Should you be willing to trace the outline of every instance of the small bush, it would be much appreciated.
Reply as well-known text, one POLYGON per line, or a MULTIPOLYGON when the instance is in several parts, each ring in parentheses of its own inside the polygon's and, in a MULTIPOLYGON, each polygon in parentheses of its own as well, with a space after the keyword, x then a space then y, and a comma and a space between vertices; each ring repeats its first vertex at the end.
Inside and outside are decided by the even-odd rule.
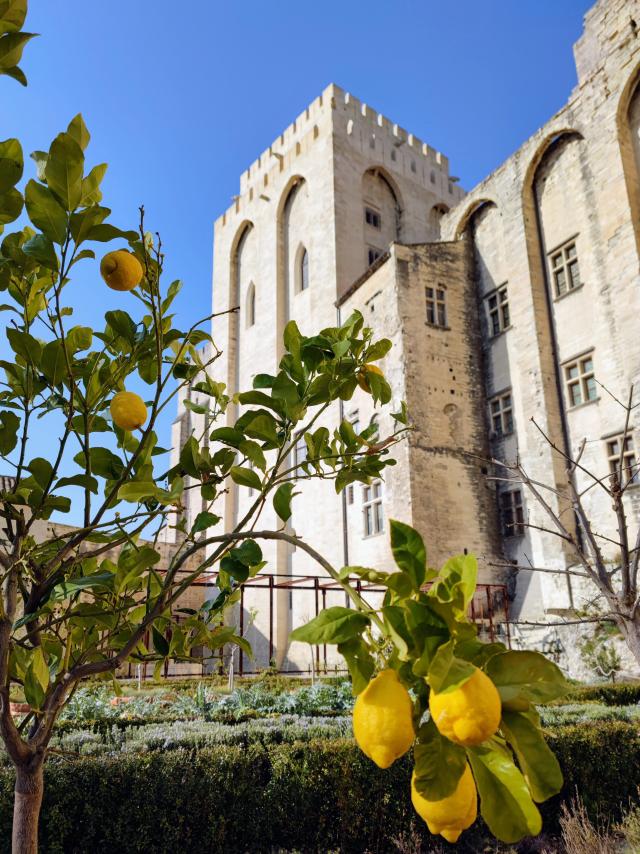
POLYGON ((591 685, 577 688, 559 702, 564 703, 579 703, 589 701, 597 701, 609 706, 628 705, 640 703, 640 682, 632 682, 628 683, 591 685))

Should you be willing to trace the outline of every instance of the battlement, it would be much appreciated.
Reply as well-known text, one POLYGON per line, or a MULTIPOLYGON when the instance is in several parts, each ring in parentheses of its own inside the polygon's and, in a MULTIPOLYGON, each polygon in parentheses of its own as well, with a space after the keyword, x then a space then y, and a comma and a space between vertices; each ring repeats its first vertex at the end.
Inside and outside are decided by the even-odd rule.
MULTIPOLYGON (((410 153, 409 163, 410 169, 415 175, 415 180, 426 186, 434 181, 431 171, 436 169, 445 181, 454 180, 449 178, 449 162, 447 157, 403 128, 335 84, 329 84, 324 90, 241 175, 239 193, 231 205, 218 221, 224 226, 230 214, 240 212, 256 198, 269 199, 270 188, 279 173, 284 172, 302 152, 329 127, 335 132, 343 132, 350 137, 357 131, 374 143, 381 143, 391 151, 391 161, 398 160, 397 152, 403 148, 402 158, 410 153), (342 121, 338 125, 334 120, 327 121, 327 113, 341 115, 342 121)), ((455 192, 456 198, 463 193, 456 188, 455 192)))
POLYGON ((384 135, 397 148, 405 144, 416 157, 423 157, 448 174, 449 162, 447 157, 402 127, 357 98, 334 84, 325 91, 325 95, 331 88, 334 109, 339 110, 348 116, 353 125, 347 127, 347 133, 351 133, 356 122, 362 127, 369 129, 378 138, 384 135))
POLYGON ((640 2, 636 0, 600 0, 586 12, 584 18, 583 32, 573 48, 579 86, 583 83, 607 62, 609 58, 627 54, 628 44, 633 44, 638 36, 640 25, 640 2))

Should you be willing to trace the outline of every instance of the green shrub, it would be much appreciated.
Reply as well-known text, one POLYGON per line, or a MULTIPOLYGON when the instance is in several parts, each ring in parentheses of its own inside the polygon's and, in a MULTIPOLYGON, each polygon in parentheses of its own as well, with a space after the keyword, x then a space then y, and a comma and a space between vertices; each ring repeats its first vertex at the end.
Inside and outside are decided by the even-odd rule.
POLYGON ((640 703, 640 682, 632 682, 628 683, 588 685, 577 688, 562 699, 562 703, 597 701, 609 706, 628 705, 640 703))
MULTIPOLYGON (((172 854, 176 851, 268 852, 279 849, 302 851, 382 854, 396 849, 393 840, 414 832, 427 851, 435 849, 424 825, 414 816, 409 797, 410 758, 406 757, 384 772, 367 759, 349 739, 289 744, 204 747, 199 750, 173 750, 66 761, 52 758, 46 768, 47 784, 41 824, 41 848, 49 854, 78 854, 89 851, 102 852, 172 854)), ((640 734, 636 725, 620 722, 604 722, 597 726, 564 726, 557 731, 552 743, 566 774, 564 792, 543 806, 546 833, 558 832, 561 803, 569 801, 578 791, 591 818, 605 815, 613 822, 636 796, 640 775, 640 734)), ((0 767, 0 854, 9 853, 12 789, 12 772, 0 767)), ((485 829, 480 821, 455 849, 460 853, 484 851, 485 829)))

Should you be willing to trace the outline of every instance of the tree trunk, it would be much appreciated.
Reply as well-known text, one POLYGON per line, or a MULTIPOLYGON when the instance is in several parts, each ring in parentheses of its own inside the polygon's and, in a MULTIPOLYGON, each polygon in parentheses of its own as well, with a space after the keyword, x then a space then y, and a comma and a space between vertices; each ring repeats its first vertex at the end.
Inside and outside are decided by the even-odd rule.
POLYGON ((38 823, 44 788, 43 771, 43 762, 34 767, 31 763, 27 768, 16 767, 16 775, 12 843, 12 854, 38 854, 38 823))
POLYGON ((637 614, 634 620, 624 620, 622 625, 619 624, 624 638, 628 647, 632 653, 638 665, 640 666, 640 614, 637 614))

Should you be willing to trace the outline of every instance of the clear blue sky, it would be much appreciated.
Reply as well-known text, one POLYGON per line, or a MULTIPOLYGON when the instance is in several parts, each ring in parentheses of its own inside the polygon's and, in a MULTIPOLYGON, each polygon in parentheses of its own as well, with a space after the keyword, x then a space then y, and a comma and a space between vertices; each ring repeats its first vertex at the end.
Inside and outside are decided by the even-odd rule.
MULTIPOLYGON (((22 65, 30 81, 26 90, 7 78, 1 79, 0 139, 18 135, 27 151, 45 148, 76 112, 82 112, 94 139, 87 153, 90 164, 108 161, 104 203, 114 210, 113 221, 124 228, 136 227, 138 204, 145 203, 148 227, 161 232, 167 256, 167 274, 184 279, 185 289, 177 305, 180 327, 209 312, 213 221, 230 203, 241 173, 329 82, 335 82, 449 156, 452 171, 468 190, 496 167, 564 103, 576 82, 571 45, 580 35, 589 0, 460 0, 456 3, 428 0, 325 0, 321 3, 202 0, 182 4, 169 0, 30 0, 28 29, 42 35, 27 46, 22 65)), ((122 298, 105 290, 86 261, 73 290, 79 320, 99 324, 106 309, 115 307, 122 298)), ((169 416, 163 426, 163 443, 168 441, 169 416)), ((49 450, 43 433, 43 455, 49 450)))

